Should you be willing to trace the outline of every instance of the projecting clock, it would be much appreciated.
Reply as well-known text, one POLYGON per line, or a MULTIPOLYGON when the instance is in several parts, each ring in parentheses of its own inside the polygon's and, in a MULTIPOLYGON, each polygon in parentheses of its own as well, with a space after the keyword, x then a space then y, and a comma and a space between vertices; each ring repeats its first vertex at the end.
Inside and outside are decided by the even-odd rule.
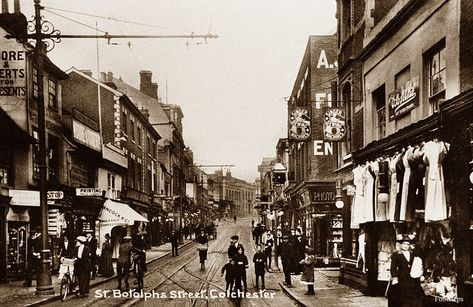
POLYGON ((308 109, 293 109, 290 113, 290 122, 289 137, 293 139, 299 140, 303 140, 307 139, 310 135, 311 131, 310 122, 310 115, 308 109))

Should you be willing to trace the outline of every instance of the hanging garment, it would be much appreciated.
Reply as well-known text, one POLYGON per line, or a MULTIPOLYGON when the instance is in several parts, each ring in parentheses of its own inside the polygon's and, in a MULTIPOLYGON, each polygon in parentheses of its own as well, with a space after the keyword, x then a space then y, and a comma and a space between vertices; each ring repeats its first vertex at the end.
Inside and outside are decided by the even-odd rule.
POLYGON ((402 188, 402 192, 400 208, 400 220, 403 221, 412 221, 412 217, 407 215, 407 210, 409 187, 409 183, 411 174, 411 170, 409 164, 409 159, 412 159, 415 147, 409 147, 404 155, 402 159, 402 163, 403 163, 405 169, 403 179, 402 188))
POLYGON ((427 166, 426 172, 425 201, 425 221, 436 221, 443 220, 448 218, 447 206, 445 194, 443 170, 442 166, 443 160, 449 149, 450 144, 440 141, 430 141, 424 145, 424 161, 427 166))
POLYGON ((365 200, 364 195, 366 176, 366 168, 363 166, 357 166, 353 171, 355 190, 355 194, 353 207, 352 214, 352 228, 358 228, 360 223, 361 224, 365 222, 365 215, 364 204, 365 200))
POLYGON ((365 273, 366 271, 365 249, 366 242, 365 241, 365 234, 363 231, 358 237, 358 247, 357 264, 357 268, 361 267, 360 266, 360 261, 362 261, 362 272, 365 273))
POLYGON ((375 214, 374 215, 375 208, 374 204, 375 190, 375 182, 376 176, 371 167, 371 163, 368 162, 366 168, 366 182, 364 192, 364 206, 365 218, 365 222, 373 222, 375 214))
POLYGON ((374 212, 374 220, 378 222, 381 221, 386 221, 387 219, 386 208, 386 203, 382 203, 378 201, 379 190, 380 182, 379 178, 380 168, 380 163, 382 163, 382 161, 378 161, 374 162, 370 163, 372 169, 375 176, 374 191, 374 200, 373 198, 375 211, 374 212))
POLYGON ((402 152, 404 153, 401 153, 396 164, 396 168, 397 190, 396 197, 395 212, 395 216, 394 221, 398 222, 401 221, 400 217, 402 196, 403 184, 405 169, 403 161, 403 158, 406 152, 402 152))
POLYGON ((423 152, 421 148, 415 148, 412 155, 408 158, 408 162, 410 167, 411 172, 409 182, 409 187, 407 199, 407 205, 406 220, 415 220, 415 215, 416 209, 420 210, 424 208, 424 193, 423 180, 425 173, 425 167, 423 161, 423 152))
POLYGON ((390 184, 389 189, 389 194, 388 215, 388 219, 391 221, 395 221, 396 203, 396 201, 398 194, 399 189, 398 184, 396 169, 396 166, 399 161, 402 157, 402 153, 400 153, 390 158, 389 163, 390 184))

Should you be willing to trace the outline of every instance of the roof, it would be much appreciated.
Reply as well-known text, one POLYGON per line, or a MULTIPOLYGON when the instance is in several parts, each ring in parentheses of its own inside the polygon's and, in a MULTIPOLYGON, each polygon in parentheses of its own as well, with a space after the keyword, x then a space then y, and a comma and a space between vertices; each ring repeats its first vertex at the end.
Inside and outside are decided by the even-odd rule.
POLYGON ((19 127, 9 115, 0 107, 0 139, 2 144, 15 144, 19 143, 30 144, 34 143, 36 140, 25 131, 19 127))

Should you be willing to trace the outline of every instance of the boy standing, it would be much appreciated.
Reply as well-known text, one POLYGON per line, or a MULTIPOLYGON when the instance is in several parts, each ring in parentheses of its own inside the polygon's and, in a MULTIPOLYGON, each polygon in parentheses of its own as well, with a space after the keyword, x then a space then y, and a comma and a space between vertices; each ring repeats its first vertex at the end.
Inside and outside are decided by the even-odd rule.
POLYGON ((226 272, 225 276, 226 284, 226 291, 228 294, 228 291, 232 291, 235 277, 235 272, 234 261, 231 259, 233 258, 228 258, 229 262, 227 263, 222 267, 221 273, 222 277, 225 271, 226 272))
POLYGON ((265 279, 264 281, 266 262, 266 258, 265 254, 262 250, 261 244, 256 246, 257 250, 257 251, 254 256, 253 259, 255 269, 256 279, 256 283, 255 288, 259 290, 259 277, 261 277, 262 284, 262 288, 261 289, 265 290, 265 279))

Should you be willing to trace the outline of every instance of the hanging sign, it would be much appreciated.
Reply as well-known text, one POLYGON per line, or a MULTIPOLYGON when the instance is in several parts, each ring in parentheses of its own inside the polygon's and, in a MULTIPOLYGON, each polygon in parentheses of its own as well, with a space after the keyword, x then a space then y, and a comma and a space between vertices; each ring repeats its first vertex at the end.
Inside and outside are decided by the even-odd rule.
POLYGON ((323 124, 324 136, 324 141, 332 141, 337 142, 345 140, 346 130, 346 125, 345 110, 341 108, 331 108, 325 112, 323 124))
POLYGON ((419 103, 419 75, 409 80, 400 88, 388 95, 389 120, 391 121, 406 114, 416 107, 419 103))
POLYGON ((0 96, 9 96, 22 97, 26 96, 26 50, 17 50, 18 47, 14 44, 3 44, 0 53, 1 66, 0 71, 0 96))
POLYGON ((295 140, 306 140, 310 136, 311 132, 311 119, 310 112, 308 108, 293 108, 289 110, 289 138, 295 140))
POLYGON ((101 197, 103 194, 103 190, 98 188, 76 188, 76 196, 84 196, 101 197))

